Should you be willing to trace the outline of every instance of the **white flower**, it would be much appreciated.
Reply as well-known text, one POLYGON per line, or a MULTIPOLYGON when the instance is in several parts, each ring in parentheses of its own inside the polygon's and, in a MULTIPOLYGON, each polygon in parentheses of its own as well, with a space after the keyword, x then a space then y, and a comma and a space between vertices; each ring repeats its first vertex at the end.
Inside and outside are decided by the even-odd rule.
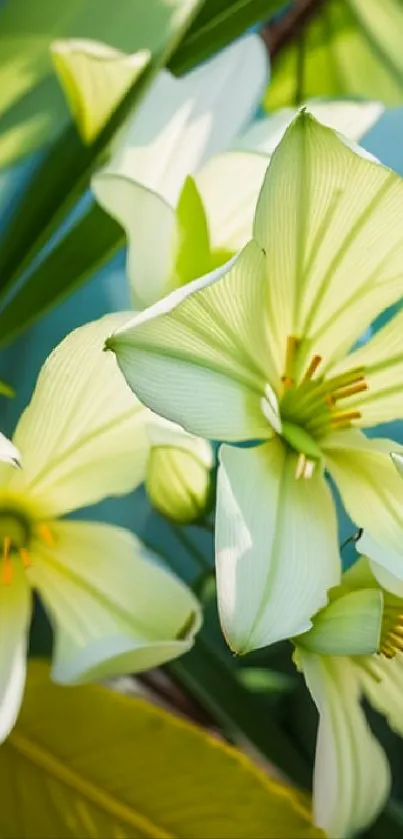
POLYGON ((204 212, 194 184, 188 181, 212 155, 230 146, 238 133, 254 115, 268 78, 267 55, 262 41, 254 34, 240 40, 200 67, 177 79, 167 71, 161 72, 129 125, 124 128, 110 161, 91 181, 97 201, 124 227, 128 240, 128 271, 134 309, 141 309, 158 300, 172 289, 209 270, 207 261, 210 257, 204 212), (188 227, 192 233, 188 249, 186 239, 188 227), (185 264, 190 258, 191 266, 185 264))
POLYGON ((305 631, 313 614, 326 603, 327 590, 338 583, 340 575, 335 506, 323 470, 330 472, 351 518, 381 546, 379 563, 385 566, 382 550, 395 550, 394 573, 403 580, 401 480, 388 454, 396 447, 391 441, 367 439, 360 428, 403 417, 402 380, 403 362, 401 337, 403 317, 400 313, 363 348, 349 352, 374 318, 403 295, 403 237, 400 219, 403 208, 403 181, 397 174, 356 154, 331 130, 303 111, 289 128, 272 157, 257 204, 252 237, 236 259, 184 289, 179 289, 118 331, 108 341, 131 388, 148 407, 195 434, 226 443, 248 442, 249 448, 222 445, 218 475, 216 533, 218 599, 223 630, 232 648, 241 653, 305 631))
POLYGON ((139 541, 128 531, 101 523, 65 520, 65 513, 96 503, 107 496, 125 494, 143 481, 149 448, 145 428, 148 413, 128 390, 110 354, 102 353, 103 342, 110 329, 124 322, 128 315, 111 315, 74 331, 54 350, 41 370, 31 402, 18 423, 14 439, 22 458, 23 469, 0 466, 0 703, 0 740, 6 736, 15 722, 24 689, 26 650, 32 603, 31 589, 36 589, 42 599, 55 631, 53 678, 62 684, 147 669, 177 656, 189 649, 201 620, 197 601, 184 585, 149 559, 139 541))

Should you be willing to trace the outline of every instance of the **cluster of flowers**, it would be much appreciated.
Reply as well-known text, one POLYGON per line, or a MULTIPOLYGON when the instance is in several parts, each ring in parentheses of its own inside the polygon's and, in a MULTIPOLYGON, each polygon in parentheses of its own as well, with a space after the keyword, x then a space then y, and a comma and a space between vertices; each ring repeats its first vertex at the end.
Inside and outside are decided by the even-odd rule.
MULTIPOLYGON (((131 533, 103 524, 65 521, 60 517, 109 495, 129 492, 145 479, 151 500, 165 513, 185 522, 203 513, 211 488, 214 441, 220 443, 215 512, 217 593, 222 630, 231 649, 240 655, 287 638, 293 642, 295 664, 302 673, 320 713, 314 786, 314 819, 332 837, 360 831, 381 809, 391 785, 387 758, 370 730, 360 703, 364 695, 403 734, 403 715, 399 698, 403 680, 403 456, 394 440, 367 438, 362 429, 403 417, 403 316, 398 314, 364 346, 359 339, 381 311, 399 301, 403 293, 403 180, 304 110, 290 122, 290 113, 262 121, 238 135, 253 114, 267 80, 266 56, 258 38, 251 35, 181 81, 161 73, 106 166, 93 178, 93 191, 100 204, 124 226, 128 241, 128 271, 135 313, 112 314, 69 335, 44 364, 31 402, 20 420, 12 443, 3 440, 0 480, 0 535, 3 551, 0 579, 0 736, 5 737, 14 723, 23 691, 31 587, 38 589, 55 629, 53 677, 62 683, 154 667, 190 649, 202 618, 193 593, 151 558, 131 533), (344 574, 338 543, 335 503, 326 475, 330 475, 352 520, 361 531, 359 561, 344 574)), ((371 103, 338 108, 336 123, 341 130, 347 110, 350 140, 356 140, 378 109, 371 103)), ((328 124, 332 107, 318 106, 318 115, 328 124)))

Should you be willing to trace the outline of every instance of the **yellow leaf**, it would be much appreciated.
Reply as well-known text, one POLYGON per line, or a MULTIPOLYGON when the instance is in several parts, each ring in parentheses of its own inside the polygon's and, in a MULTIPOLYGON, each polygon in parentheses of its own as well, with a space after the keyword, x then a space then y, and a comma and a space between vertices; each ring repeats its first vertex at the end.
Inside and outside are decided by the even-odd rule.
POLYGON ((55 40, 51 46, 52 58, 70 108, 83 141, 88 144, 94 140, 123 97, 143 71, 150 60, 151 54, 149 50, 142 50, 130 55, 101 43, 84 39, 55 40))
POLYGON ((2 836, 40 837, 44 839, 80 837, 188 837, 204 839, 264 837, 268 839, 313 839, 324 835, 311 826, 309 813, 299 795, 287 787, 271 780, 246 757, 190 724, 150 705, 145 701, 124 696, 98 686, 63 688, 50 683, 47 664, 34 662, 30 664, 25 701, 17 726, 0 750, 0 776, 1 798, 0 830, 2 836))

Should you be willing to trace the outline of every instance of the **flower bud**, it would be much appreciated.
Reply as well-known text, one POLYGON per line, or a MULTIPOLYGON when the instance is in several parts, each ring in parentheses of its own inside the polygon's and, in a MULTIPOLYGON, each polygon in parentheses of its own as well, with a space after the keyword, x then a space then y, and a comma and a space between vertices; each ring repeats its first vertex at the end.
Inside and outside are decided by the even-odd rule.
POLYGON ((153 425, 149 431, 151 445, 146 478, 146 490, 152 505, 163 515, 177 523, 183 524, 190 523, 202 517, 208 510, 211 502, 212 486, 211 472, 213 463, 213 455, 211 447, 207 441, 189 434, 179 426, 162 421, 153 425))

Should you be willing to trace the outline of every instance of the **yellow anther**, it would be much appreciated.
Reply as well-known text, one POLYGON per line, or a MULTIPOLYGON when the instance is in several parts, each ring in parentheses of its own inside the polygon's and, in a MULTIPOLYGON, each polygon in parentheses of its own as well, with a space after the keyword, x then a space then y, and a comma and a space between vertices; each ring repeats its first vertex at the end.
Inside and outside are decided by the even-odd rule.
POLYGON ((11 584, 12 581, 13 571, 11 560, 10 558, 11 540, 9 536, 5 536, 3 540, 3 553, 2 578, 2 582, 6 584, 11 584))
POLYGON ((344 427, 345 422, 349 423, 353 420, 361 419, 361 413, 358 411, 341 411, 332 413, 331 418, 331 423, 332 427, 338 428, 341 423, 344 427))
POLYGON ((55 547, 55 541, 53 535, 49 526, 45 524, 38 525, 38 530, 44 542, 50 547, 55 547))
POLYGON ((340 390, 335 392, 331 395, 331 399, 333 403, 339 400, 344 399, 359 393, 366 391, 368 388, 368 384, 362 379, 351 385, 340 390))
POLYGON ((26 548, 20 548, 19 550, 19 554, 24 568, 26 569, 30 567, 32 565, 28 551, 26 548))
POLYGON ((310 380, 313 376, 318 368, 323 358, 319 355, 314 355, 306 371, 304 376, 304 380, 310 380))
POLYGON ((403 652, 403 601, 388 593, 384 592, 384 608, 382 629, 379 653, 388 658, 392 658, 399 652, 403 652))

